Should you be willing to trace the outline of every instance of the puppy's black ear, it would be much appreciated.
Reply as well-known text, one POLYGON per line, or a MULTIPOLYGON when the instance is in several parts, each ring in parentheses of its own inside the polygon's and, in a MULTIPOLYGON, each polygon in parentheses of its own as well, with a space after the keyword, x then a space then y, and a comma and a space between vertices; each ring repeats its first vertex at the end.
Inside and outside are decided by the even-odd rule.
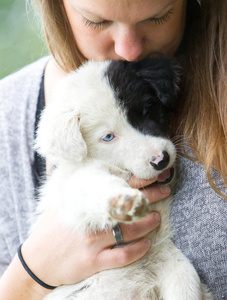
POLYGON ((141 65, 137 72, 141 79, 147 83, 149 83, 150 87, 155 90, 157 96, 163 105, 169 108, 173 108, 176 104, 176 97, 178 92, 178 88, 180 81, 180 67, 176 60, 177 59, 163 58, 151 58, 153 59, 148 59, 141 61, 141 65))

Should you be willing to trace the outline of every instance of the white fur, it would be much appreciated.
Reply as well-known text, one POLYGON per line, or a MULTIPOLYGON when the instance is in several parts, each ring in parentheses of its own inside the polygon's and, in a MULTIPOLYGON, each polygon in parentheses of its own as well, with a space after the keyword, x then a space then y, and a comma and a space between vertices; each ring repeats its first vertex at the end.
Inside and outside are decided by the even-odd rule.
MULTIPOLYGON (((157 156, 164 151, 168 152, 170 156, 169 169, 174 163, 176 154, 175 149, 170 140, 164 138, 145 135, 135 130, 127 121, 124 112, 118 107, 114 98, 114 94, 103 74, 109 62, 101 63, 89 62, 75 72, 65 78, 55 91, 52 102, 44 111, 38 131, 36 147, 43 156, 47 157, 56 167, 47 181, 42 190, 39 210, 44 210, 47 205, 51 205, 56 211, 56 215, 64 225, 79 232, 104 230, 113 227, 118 221, 111 216, 112 208, 111 200, 119 198, 115 211, 119 214, 123 214, 123 204, 129 200, 134 203, 127 213, 132 222, 143 217, 149 212, 148 201, 139 190, 130 188, 126 181, 132 173, 139 178, 149 179, 156 176, 162 171, 154 171, 149 162, 152 156, 157 156), (102 142, 102 137, 109 133, 114 133, 116 137, 112 142, 102 142)), ((147 299, 170 300, 204 300, 213 299, 211 295, 205 291, 195 270, 188 260, 172 243, 169 221, 171 197, 159 203, 153 204, 150 209, 160 212, 162 219, 161 226, 153 231, 147 236, 151 241, 151 247, 149 251, 143 258, 127 267, 102 272, 91 277, 79 284, 59 287, 44 299, 60 300, 67 299, 89 300, 93 299, 104 300, 143 300, 147 299), (85 285, 90 287, 82 289, 85 285)))

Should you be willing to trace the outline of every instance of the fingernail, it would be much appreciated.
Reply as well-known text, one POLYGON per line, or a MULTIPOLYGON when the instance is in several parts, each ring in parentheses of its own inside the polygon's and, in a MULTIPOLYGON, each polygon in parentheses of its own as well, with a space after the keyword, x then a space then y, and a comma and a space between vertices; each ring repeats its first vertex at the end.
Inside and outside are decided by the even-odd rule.
POLYGON ((146 239, 145 242, 145 247, 148 248, 150 247, 151 243, 149 239, 146 239))
POLYGON ((159 213, 155 212, 153 214, 155 219, 157 223, 160 223, 161 220, 160 215, 159 213))
POLYGON ((169 185, 162 185, 164 186, 159 186, 159 188, 161 192, 161 193, 166 194, 170 194, 171 190, 169 185))

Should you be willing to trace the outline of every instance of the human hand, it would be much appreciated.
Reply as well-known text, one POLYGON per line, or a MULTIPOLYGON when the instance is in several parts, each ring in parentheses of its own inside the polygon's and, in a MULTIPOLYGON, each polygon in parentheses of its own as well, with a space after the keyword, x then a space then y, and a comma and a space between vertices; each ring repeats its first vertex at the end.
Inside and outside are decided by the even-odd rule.
MULTIPOLYGON (((115 242, 112 230, 105 232, 80 234, 76 232, 72 232, 71 228, 64 228, 58 221, 53 210, 49 207, 41 217, 30 236, 25 242, 22 248, 23 256, 28 266, 41 280, 50 285, 57 286, 65 284, 72 284, 77 283, 89 277, 98 272, 108 269, 116 268, 125 266, 141 258, 149 250, 150 241, 143 237, 145 235, 155 228, 160 224, 160 216, 155 212, 150 213, 146 218, 132 224, 121 224, 120 226, 125 243, 137 240, 135 243, 123 248, 113 248, 115 242)), ((132 177, 128 183, 134 188, 140 188, 147 198, 149 199, 150 203, 155 202, 168 196, 171 191, 168 187, 166 191, 164 187, 153 186, 145 187, 158 179, 149 180, 142 180, 132 177)))

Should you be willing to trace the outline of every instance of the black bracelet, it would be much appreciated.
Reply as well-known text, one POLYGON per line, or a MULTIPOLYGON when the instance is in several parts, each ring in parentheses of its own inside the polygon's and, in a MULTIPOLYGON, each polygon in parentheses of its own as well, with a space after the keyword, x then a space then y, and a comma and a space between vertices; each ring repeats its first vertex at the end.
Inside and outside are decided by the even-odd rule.
POLYGON ((18 252, 18 256, 23 266, 26 271, 33 279, 35 281, 40 285, 45 288, 47 289, 51 289, 52 290, 56 288, 58 286, 51 286, 45 283, 38 278, 30 269, 27 265, 23 258, 21 250, 23 244, 21 244, 18 249, 17 254, 18 252))

